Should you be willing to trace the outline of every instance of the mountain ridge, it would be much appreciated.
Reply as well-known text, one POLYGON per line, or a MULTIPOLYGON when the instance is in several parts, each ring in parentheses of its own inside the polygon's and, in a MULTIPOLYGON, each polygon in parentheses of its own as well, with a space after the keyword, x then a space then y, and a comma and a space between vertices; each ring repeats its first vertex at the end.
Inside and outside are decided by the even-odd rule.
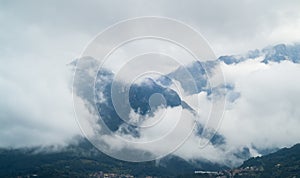
POLYGON ((261 50, 257 49, 248 51, 246 54, 240 55, 224 55, 219 57, 218 60, 222 61, 227 64, 229 65, 239 63, 251 59, 249 60, 254 59, 259 57, 261 56, 264 58, 260 61, 266 64, 270 62, 279 62, 287 60, 296 63, 300 63, 300 43, 290 44, 285 44, 281 43, 274 46, 269 46, 262 49, 261 50))

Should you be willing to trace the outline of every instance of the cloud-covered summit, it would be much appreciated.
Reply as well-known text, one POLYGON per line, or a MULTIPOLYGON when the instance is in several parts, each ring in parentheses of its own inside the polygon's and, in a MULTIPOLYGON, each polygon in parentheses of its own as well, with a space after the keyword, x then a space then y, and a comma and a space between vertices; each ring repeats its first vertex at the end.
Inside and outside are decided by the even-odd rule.
MULTIPOLYGON (((228 56, 233 62, 228 61, 221 57, 213 63, 204 65, 209 66, 213 72, 214 65, 221 65, 226 81, 222 87, 208 90, 205 75, 201 71, 201 66, 196 63, 188 66, 190 71, 199 71, 195 73, 199 84, 199 89, 192 92, 184 92, 191 96, 195 95, 200 99, 201 107, 199 114, 200 118, 198 127, 187 141, 173 154, 188 160, 207 160, 228 165, 236 165, 248 157, 266 153, 265 150, 277 148, 284 146, 291 145, 299 141, 299 133, 296 127, 300 125, 297 109, 300 103, 294 98, 299 98, 299 86, 296 80, 300 73, 297 55, 299 53, 298 44, 287 46, 283 44, 272 47, 268 47, 261 50, 256 50, 240 56, 228 56), (199 140, 206 139, 205 135, 201 135, 203 121, 211 101, 209 97, 211 92, 220 92, 224 89, 227 99, 227 103, 223 120, 221 125, 216 135, 210 139, 209 145, 202 149, 199 148, 199 140)), ((140 132, 137 127, 126 127, 120 117, 118 122, 114 120, 118 117, 109 98, 110 92, 106 91, 97 90, 98 94, 100 100, 98 110, 105 113, 102 116, 106 123, 110 124, 114 131, 121 135, 131 135, 137 139, 148 139, 158 135, 160 130, 156 130, 156 133, 146 132, 140 132), (105 110, 115 114, 108 114, 105 110), (104 108, 110 108, 108 111, 104 108)), ((170 86, 170 81, 165 78, 160 77, 155 80, 147 79, 139 85, 134 85, 131 96, 133 111, 137 114, 145 115, 149 110, 148 103, 142 101, 148 101, 151 93, 163 93, 168 91, 162 88, 170 86)), ((185 127, 190 127, 189 123, 189 119, 194 120, 198 118, 194 115, 193 111, 197 110, 187 95, 184 101, 186 105, 185 117, 188 118, 185 127)), ((106 84, 113 79, 113 73, 106 71, 101 73, 100 78, 105 79, 106 84)), ((180 67, 166 76, 171 76, 180 81, 180 67)), ((184 106, 181 99, 181 104, 166 104, 170 106, 169 110, 177 110, 176 106, 184 106)), ((100 82, 98 86, 110 90, 110 85, 104 85, 100 82)), ((146 115, 143 121, 150 119, 154 115, 146 115)), ((163 94, 166 98, 176 96, 176 92, 170 96, 163 94)), ((152 149, 151 152, 162 151, 158 148, 152 149)), ((114 147, 121 145, 115 143, 114 147)), ((170 114, 170 118, 175 117, 170 114)), ((146 149, 144 148, 134 148, 137 149, 146 149)), ((183 88, 184 91, 189 88, 183 88)), ((111 140, 113 143, 117 140, 111 140)))
MULTIPOLYGON (((225 114, 218 132, 221 137, 214 137, 209 145, 203 149, 198 149, 199 135, 195 132, 174 154, 188 160, 203 159, 230 165, 239 163, 246 158, 241 155, 236 157, 236 153, 242 153, 248 150, 246 156, 255 156, 267 149, 288 146, 300 141, 298 128, 300 124, 299 117, 299 96, 300 87, 297 81, 300 75, 300 70, 298 62, 299 45, 285 45, 271 46, 245 54, 229 56, 234 62, 219 60, 226 79, 227 101, 225 114), (232 159, 235 162, 227 162, 232 159)), ((43 145, 67 144, 74 137, 81 134, 73 114, 70 85, 71 73, 66 72, 71 66, 59 65, 54 61, 41 61, 38 69, 33 67, 39 64, 36 60, 28 58, 25 62, 13 60, 1 66, 1 103, 1 135, 0 143, 1 147, 17 147, 43 145), (46 69, 52 65, 51 71, 46 69), (12 72, 11 68, 18 72, 12 72)), ((189 93, 199 96, 202 106, 209 106, 209 92, 206 88, 205 77, 198 77, 200 90, 196 92, 189 93)), ((147 135, 154 139, 160 133, 156 131, 140 134, 136 128, 120 127, 120 133, 135 133, 145 140, 147 135)), ((187 96, 184 101, 186 102, 186 117, 192 119, 194 115, 189 112, 194 106, 187 96)), ((109 81, 113 75, 108 71, 103 71, 104 80, 109 81)), ((157 84, 162 87, 168 86, 167 80, 158 79, 157 84)), ((82 86, 80 92, 87 97, 91 97, 82 86)), ((106 99, 99 95, 99 99, 105 103, 106 99)), ((97 65, 91 60, 89 65, 97 65)), ((175 111, 178 107, 168 108, 175 111)), ((203 107, 204 112, 209 108, 203 107)), ((205 116, 200 110, 200 115, 205 116)), ((207 65, 213 68, 213 64, 207 65)), ((92 74, 96 71, 88 71, 92 74)), ((82 77, 88 82, 88 78, 82 77)), ((187 122, 187 127, 191 123, 187 122)))

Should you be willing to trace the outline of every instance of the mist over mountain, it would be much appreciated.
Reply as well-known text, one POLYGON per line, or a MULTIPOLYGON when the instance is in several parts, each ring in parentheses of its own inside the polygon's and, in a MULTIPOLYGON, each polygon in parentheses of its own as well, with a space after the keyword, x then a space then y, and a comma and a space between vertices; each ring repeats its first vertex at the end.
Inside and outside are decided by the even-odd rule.
MULTIPOLYGON (((269 112, 269 105, 266 105, 265 111, 260 111, 260 108, 252 108, 258 103, 249 103, 248 92, 257 92, 257 96, 251 96, 258 100, 254 102, 266 102, 270 96, 274 99, 272 90, 264 88, 272 85, 257 87, 261 84, 254 73, 262 73, 258 77, 262 79, 265 77, 273 77, 277 75, 282 75, 281 71, 290 68, 290 73, 281 79, 287 78, 290 80, 298 75, 298 54, 300 50, 299 44, 290 45, 280 44, 272 47, 270 46, 260 50, 249 51, 246 55, 232 56, 220 56, 217 60, 208 62, 197 62, 188 64, 184 67, 179 67, 173 71, 163 76, 151 78, 144 78, 137 83, 130 86, 129 95, 129 102, 131 109, 125 108, 122 112, 129 116, 134 113, 139 123, 146 122, 149 118, 154 117, 157 111, 162 108, 168 108, 171 110, 180 107, 188 113, 191 118, 197 120, 197 126, 192 135, 180 149, 172 154, 182 158, 188 161, 203 160, 213 160, 224 165, 234 166, 239 164, 244 160, 253 156, 269 153, 285 145, 289 145, 298 142, 299 138, 296 130, 291 129, 292 125, 277 133, 273 132, 263 135, 265 131, 264 124, 258 127, 254 126, 262 122, 270 123, 270 127, 277 128, 280 121, 284 122, 286 118, 292 119, 295 124, 299 121, 294 117, 290 117, 289 111, 278 109, 278 112, 282 112, 279 117, 273 117, 269 112), (213 127, 210 132, 203 133, 204 123, 202 119, 208 109, 206 105, 210 103, 212 94, 217 95, 226 95, 227 105, 225 111, 228 115, 224 119, 220 129, 217 132, 213 127), (221 65, 227 82, 212 88, 209 84, 210 77, 214 76, 214 70, 217 65, 221 65), (207 147, 202 150, 195 149, 190 154, 191 148, 195 146, 198 139, 208 139, 209 143, 207 147), (188 96, 200 95, 200 113, 188 96), (285 140, 283 135, 273 139, 272 134, 279 135, 277 134, 286 133, 286 129, 292 136, 290 140, 285 140), (178 83, 184 93, 179 94, 173 87, 173 81, 178 83), (161 95, 151 104, 151 96, 158 93, 161 95), (262 116, 256 115, 260 112, 266 112, 262 116), (192 77, 190 79, 186 74, 187 70, 192 77), (250 108, 238 109, 243 105, 250 108), (246 121, 248 125, 239 125, 246 121), (235 133, 240 131, 240 136, 235 133), (233 122, 238 122, 233 126, 233 122), (262 140, 268 140, 266 143, 262 140), (186 148, 185 145, 191 145, 186 148), (202 154, 206 152, 210 154, 202 154), (251 91, 251 88, 256 89, 251 91)), ((111 96, 112 83, 114 79, 114 73, 108 69, 105 69, 97 71, 92 68, 98 62, 94 59, 90 58, 86 58, 80 62, 87 63, 79 66, 90 66, 78 73, 85 78, 89 75, 90 71, 94 71, 97 75, 95 84, 96 102, 97 109, 102 119, 109 128, 117 134, 131 136, 136 139, 143 139, 147 137, 138 127, 126 123, 119 116, 115 109, 111 96)), ((295 94, 299 86, 294 83, 287 84, 296 86, 288 89, 295 94)), ((78 95, 91 101, 90 96, 85 96, 86 92, 80 92, 78 95)), ((291 100, 285 94, 280 96, 289 102, 295 100, 291 100)), ((283 88, 277 87, 278 92, 285 92, 283 88)), ((85 91, 80 84, 77 91, 85 91)), ((116 81, 117 85, 123 86, 122 81, 116 81)), ((299 103, 295 101, 297 103, 290 108, 295 108, 299 103)), ((274 81, 268 80, 263 80, 267 83, 274 81)), ((278 105, 274 107, 282 107, 278 105)), ((116 91, 120 93, 123 91, 116 91)))
POLYGON ((1 0, 0 6, 0 177, 144 177, 148 176, 159 177, 222 177, 224 172, 228 177, 252 175, 259 177, 298 177, 298 149, 291 149, 281 152, 281 148, 290 148, 300 141, 300 78, 300 0, 279 1, 233 1, 175 0, 151 1, 147 0, 129 1, 112 0, 108 1, 62 1, 58 0, 44 1, 33 0, 23 1, 1 0))
MULTIPOLYGON (((13 147, 9 149, 5 148, 1 149, 2 163, 2 175, 12 175, 4 170, 9 170, 15 175, 33 174, 37 173, 48 174, 50 170, 56 167, 65 167, 58 170, 57 175, 67 173, 66 169, 76 170, 74 175, 82 175, 86 171, 92 174, 96 170, 127 173, 135 175, 140 175, 133 167, 137 167, 150 175, 176 175, 189 173, 195 170, 205 170, 216 171, 238 166, 251 157, 268 154, 286 146, 290 146, 300 141, 298 127, 300 123, 298 117, 300 113, 297 109, 300 105, 299 98, 300 85, 296 81, 300 75, 299 64, 299 44, 289 45, 282 44, 271 47, 267 47, 261 50, 255 50, 243 55, 222 56, 211 62, 194 62, 183 67, 179 67, 164 76, 146 77, 131 85, 128 94, 129 109, 125 108, 122 112, 127 115, 132 123, 142 124, 154 118, 163 110, 168 110, 174 114, 178 109, 182 109, 187 123, 195 120, 197 124, 191 135, 180 148, 163 159, 139 165, 117 161, 96 150, 91 144, 81 137, 73 137, 74 143, 66 142, 66 146, 54 146, 54 150, 47 146, 41 146, 17 149, 13 147), (226 96, 226 103, 224 117, 219 128, 208 128, 204 133, 205 121, 213 96, 226 96), (209 80, 214 76, 214 70, 217 66, 221 66, 226 82, 214 87, 210 86, 209 80), (209 141, 204 148, 199 149, 199 140, 209 141), (200 105, 195 104, 190 98, 196 95, 199 99, 200 105), (24 167, 26 159, 32 160, 32 165, 24 167), (186 71, 190 73, 192 77, 186 75, 186 71), (182 169, 178 168, 177 164, 181 165, 182 169), (175 83, 179 90, 175 88, 175 83)), ((95 102, 95 112, 113 133, 122 136, 135 140, 149 139, 161 134, 165 131, 159 129, 154 132, 146 132, 135 125, 129 124, 121 118, 116 110, 112 96, 112 85, 123 86, 123 81, 114 81, 115 73, 106 67, 97 71, 98 61, 90 57, 86 57, 70 64, 71 68, 81 62, 77 67, 77 74, 79 80, 75 80, 74 85, 75 95, 83 100, 85 108, 95 102)), ((134 148, 135 150, 152 154, 162 151, 158 148, 149 150, 144 148, 134 148)), ((111 143, 113 148, 125 149, 113 140, 107 140, 107 144, 111 143)), ((101 122, 99 120, 90 126, 92 128, 101 122)), ((167 116, 172 119, 176 114, 167 116)), ((116 93, 122 93, 122 90, 117 90, 116 93)), ((189 127, 189 123, 183 127, 189 127)))
POLYGON ((0 149, 0 176, 3 177, 31 176, 36 175, 39 177, 53 177, 57 176, 62 177, 66 176, 69 177, 97 177, 93 175, 108 173, 113 173, 124 176, 129 175, 137 177, 153 176, 164 177, 176 177, 177 175, 190 173, 197 169, 214 170, 226 169, 227 167, 212 163, 208 161, 197 162, 197 163, 188 162, 176 156, 168 156, 159 160, 140 163, 134 163, 117 160, 106 155, 97 150, 90 142, 83 138, 77 138, 78 142, 65 147, 58 150, 52 147, 40 147, 16 149, 0 149))

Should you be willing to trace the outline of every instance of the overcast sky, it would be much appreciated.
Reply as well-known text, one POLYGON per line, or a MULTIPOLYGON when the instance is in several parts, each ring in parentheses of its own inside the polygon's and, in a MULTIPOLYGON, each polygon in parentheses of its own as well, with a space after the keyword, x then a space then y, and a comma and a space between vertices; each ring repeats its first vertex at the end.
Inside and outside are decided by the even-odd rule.
MULTIPOLYGON (((60 53, 78 55, 91 38, 108 26, 125 19, 142 16, 161 16, 173 18, 180 20, 196 28, 209 42, 217 55, 237 53, 278 43, 300 41, 300 36, 298 33, 300 26, 300 2, 296 0, 280 1, 281 0, 270 1, 264 0, 258 1, 238 1, 240 0, 222 1, 215 0, 209 1, 194 0, 184 1, 176 0, 168 1, 164 0, 158 1, 137 0, 133 1, 129 0, 125 1, 121 0, 103 1, 85 1, 75 0, 71 2, 55 0, 42 2, 37 0, 25 1, 17 1, 1 0, 0 11, 1 33, 1 51, 7 52, 13 49, 19 52, 32 52, 36 53, 43 48, 45 53, 60 53), (45 50, 50 47, 52 50, 45 50)), ((65 57, 70 58, 70 55, 65 57)))
MULTIPOLYGON (((210 44, 217 56, 231 54, 239 54, 250 50, 280 43, 291 43, 300 41, 300 0, 276 0, 272 1, 262 0, 251 1, 229 0, 194 1, 164 0, 156 1, 140 0, 130 1, 132 0, 88 1, 78 0, 70 1, 52 0, 47 1, 31 0, 26 1, 0 0, 0 142, 0 146, 23 146, 45 144, 63 143, 80 132, 75 121, 70 90, 72 74, 67 64, 80 55, 90 40, 96 35, 110 25, 125 19, 142 16, 162 16, 176 19, 190 25, 199 31, 210 44)), ((221 131, 229 135, 236 135, 225 127, 221 131)), ((246 89, 248 85, 241 83, 241 90, 246 89)), ((250 140, 257 136, 253 133, 250 140)), ((298 68, 292 68, 296 74, 298 68)), ((232 110, 229 114, 236 115, 232 110)), ((250 130, 256 127, 252 124, 250 130)), ((285 68, 276 70, 281 72, 285 68)), ((284 67, 289 68, 288 63, 284 67)), ((250 82, 255 82, 254 78, 250 82)), ((278 146, 283 146, 281 142, 278 146)))

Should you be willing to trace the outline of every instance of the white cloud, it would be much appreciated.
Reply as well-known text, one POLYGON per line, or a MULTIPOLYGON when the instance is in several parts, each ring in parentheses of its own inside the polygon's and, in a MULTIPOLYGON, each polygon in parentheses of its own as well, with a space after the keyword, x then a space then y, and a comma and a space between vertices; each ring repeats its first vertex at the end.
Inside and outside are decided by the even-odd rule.
POLYGON ((1 97, 0 104, 1 131, 0 146, 21 146, 36 145, 64 144, 66 139, 70 139, 79 132, 74 118, 74 114, 72 108, 72 97, 68 80, 70 76, 65 70, 66 65, 60 65, 53 61, 42 61, 31 59, 21 59, 23 60, 13 59, 1 61, 0 84, 1 88, 0 97, 1 97))
POLYGON ((297 81, 300 74, 300 66, 291 62, 273 63, 267 65, 256 61, 250 61, 239 64, 230 66, 226 65, 223 66, 225 75, 235 84, 235 90, 241 93, 240 98, 236 100, 232 107, 226 111, 224 120, 220 130, 221 134, 225 135, 230 145, 244 145, 253 146, 264 149, 264 148, 289 146, 294 144, 300 142, 300 132, 297 128, 300 126, 299 111, 300 85, 297 81))

